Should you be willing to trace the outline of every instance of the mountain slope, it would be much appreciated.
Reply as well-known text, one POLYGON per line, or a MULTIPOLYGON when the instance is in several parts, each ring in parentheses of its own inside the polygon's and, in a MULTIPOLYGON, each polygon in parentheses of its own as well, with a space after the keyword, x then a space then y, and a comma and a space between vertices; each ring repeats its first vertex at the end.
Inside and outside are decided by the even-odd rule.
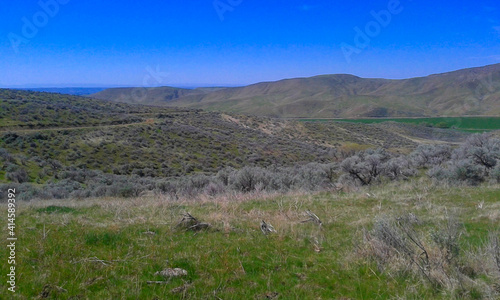
MULTIPOLYGON (((172 88, 158 88, 147 93, 143 98, 143 103, 160 104, 260 115, 283 117, 389 117, 464 115, 500 115, 500 64, 482 67, 466 69, 423 77, 399 80, 361 78, 351 75, 324 75, 305 78, 286 79, 274 82, 263 82, 243 87, 227 88, 212 90, 184 90, 172 96, 172 88)), ((116 94, 106 90, 93 96, 114 101, 124 101, 116 94)), ((125 92, 131 94, 131 88, 125 92)))
POLYGON ((194 89, 189 89, 169 87, 156 87, 152 88, 138 87, 132 88, 112 88, 90 95, 94 98, 102 100, 111 100, 115 102, 121 102, 135 104, 160 104, 189 95, 203 95, 212 90, 194 89))

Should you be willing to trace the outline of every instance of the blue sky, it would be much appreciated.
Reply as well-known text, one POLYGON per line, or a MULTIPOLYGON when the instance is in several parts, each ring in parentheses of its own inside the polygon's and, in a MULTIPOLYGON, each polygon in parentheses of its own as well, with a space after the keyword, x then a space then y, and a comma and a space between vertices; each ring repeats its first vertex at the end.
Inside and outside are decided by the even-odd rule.
POLYGON ((21 0, 2 3, 0 20, 0 87, 25 86, 161 86, 240 85, 286 78, 312 76, 322 74, 348 73, 363 77, 407 78, 496 63, 500 63, 500 4, 496 1, 447 1, 391 0, 363 2, 359 1, 277 0, 193 0, 185 1, 145 0, 141 1, 51 0, 31 1, 21 0))

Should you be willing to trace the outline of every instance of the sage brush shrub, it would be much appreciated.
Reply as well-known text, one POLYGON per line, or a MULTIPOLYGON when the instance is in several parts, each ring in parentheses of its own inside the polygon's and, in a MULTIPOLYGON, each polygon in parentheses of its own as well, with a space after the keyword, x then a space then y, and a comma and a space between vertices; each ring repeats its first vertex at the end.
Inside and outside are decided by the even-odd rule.
POLYGON ((500 140, 485 133, 486 134, 476 134, 472 135, 461 145, 452 151, 450 159, 444 163, 434 167, 427 172, 427 175, 437 181, 445 181, 452 184, 460 184, 477 185, 485 181, 490 177, 490 180, 499 182, 498 162, 500 158, 500 140))
POLYGON ((433 240, 439 247, 443 256, 448 263, 452 263, 459 256, 460 252, 460 246, 459 242, 462 234, 462 226, 455 217, 451 216, 447 218, 447 219, 445 224, 440 224, 437 229, 431 235, 433 240))
POLYGON ((49 185, 45 185, 42 189, 44 192, 45 196, 54 199, 64 199, 73 196, 73 192, 77 191, 82 189, 82 185, 78 182, 68 179, 64 179, 53 183, 49 185))
POLYGON ((159 180, 155 182, 155 185, 154 190, 155 190, 163 194, 167 194, 173 196, 177 194, 178 190, 177 191, 177 186, 172 182, 168 180, 159 180))
POLYGON ((315 163, 310 163, 297 169, 297 172, 293 179, 294 185, 295 186, 301 189, 311 191, 311 190, 322 189, 329 187, 331 185, 331 181, 327 173, 321 164, 315 163))
POLYGON ((426 168, 435 166, 440 165, 449 160, 451 156, 452 151, 450 146, 446 145, 419 145, 409 156, 409 158, 413 163, 417 167, 422 168, 426 168))
POLYGON ((225 186, 221 183, 209 182, 205 187, 203 191, 203 193, 208 195, 210 196, 214 196, 225 193, 226 191, 226 190, 225 186))
POLYGON ((195 175, 191 176, 186 176, 178 178, 175 182, 176 188, 176 194, 189 196, 192 197, 203 192, 208 184, 211 182, 212 178, 208 176, 204 175, 195 175))
POLYGON ((9 162, 15 162, 14 158, 6 149, 2 148, 0 148, 0 158, 2 161, 9 162))
MULTIPOLYGON (((452 152, 450 146, 438 145, 421 145, 408 156, 395 156, 383 149, 371 149, 360 151, 338 163, 313 162, 291 166, 268 162, 268 167, 248 166, 238 169, 231 167, 220 168, 217 173, 199 173, 185 176, 173 169, 168 171, 171 177, 157 177, 157 166, 143 162, 135 162, 120 165, 112 170, 113 174, 86 168, 85 164, 73 167, 66 167, 58 161, 44 156, 36 156, 24 161, 27 168, 34 164, 41 169, 33 181, 46 184, 39 186, 22 185, 27 198, 47 199, 51 198, 124 197, 134 197, 147 192, 170 195, 175 198, 184 196, 193 197, 202 194, 213 196, 229 192, 247 193, 256 191, 275 192, 285 192, 297 190, 308 191, 328 190, 339 184, 354 185, 366 185, 375 184, 385 180, 404 180, 419 173, 417 167, 424 168, 433 167, 427 171, 427 175, 437 181, 445 181, 450 183, 476 185, 485 181, 500 182, 499 141, 487 135, 474 135, 452 152)), ((4 161, 7 179, 18 184, 30 180, 29 174, 16 163, 20 158, 14 158, 6 151, 0 149, 0 160, 4 161)), ((191 127, 185 125, 180 132, 190 134, 191 127)), ((183 165, 202 170, 200 166, 187 162, 183 165)), ((163 170, 170 166, 166 161, 160 160, 163 170)), ((192 154, 182 158, 188 162, 195 158, 192 154)), ((211 164, 216 162, 210 158, 205 158, 204 163, 211 164)), ((15 141, 22 137, 12 135, 8 137, 15 141)), ((144 130, 136 128, 138 136, 144 130)), ((40 135, 38 139, 45 139, 46 135, 40 135)), ((252 156, 260 161, 262 157, 252 156)))
POLYGON ((395 157, 390 159, 383 164, 382 168, 386 176, 392 180, 407 179, 412 176, 416 176, 418 172, 416 168, 412 164, 408 158, 404 156, 395 157))
POLYGON ((385 172, 384 165, 390 158, 390 154, 386 151, 382 149, 367 149, 369 150, 362 151, 357 154, 347 158, 341 163, 341 168, 344 173, 341 179, 348 182, 350 181, 355 184, 368 185, 378 180, 385 172))
POLYGON ((324 172, 328 180, 332 183, 336 181, 340 175, 340 171, 338 163, 329 163, 325 164, 320 164, 320 165, 324 172))
POLYGON ((295 188, 297 184, 297 177, 294 169, 288 168, 281 168, 283 169, 278 169, 275 178, 275 183, 278 187, 277 190, 282 191, 287 191, 291 190, 295 188))
POLYGON ((29 180, 29 176, 26 170, 22 168, 15 168, 14 170, 8 171, 6 175, 7 179, 13 181, 11 182, 21 183, 28 182, 29 180))
POLYGON ((500 158, 500 140, 491 136, 487 132, 482 134, 475 134, 471 136, 459 147, 453 152, 452 159, 455 160, 459 160, 468 159, 473 161, 477 165, 482 166, 488 169, 494 168, 500 158))
POLYGON ((445 181, 451 184, 460 184, 477 185, 485 181, 487 172, 483 167, 476 164, 472 161, 468 159, 461 159, 463 160, 449 161, 446 166, 437 166, 429 170, 427 174, 429 177, 438 181, 445 181))
POLYGON ((223 185, 228 186, 229 184, 229 180, 232 173, 236 171, 234 168, 230 167, 226 167, 218 171, 216 177, 223 185))
POLYGON ((444 167, 440 166, 436 166, 430 169, 426 172, 427 176, 436 181, 444 181, 448 179, 448 173, 446 169, 444 167))
POLYGON ((450 162, 450 166, 448 168, 448 176, 449 180, 457 182, 464 182, 470 185, 477 185, 485 180, 486 175, 486 171, 482 165, 478 165, 469 159, 464 159, 462 160, 454 161, 450 162))
POLYGON ((490 172, 490 176, 493 182, 498 183, 500 183, 500 164, 498 160, 497 163, 494 169, 490 172))
MULTIPOLYGON (((463 226, 453 218, 448 218, 443 222, 434 224, 435 229, 429 233, 428 226, 424 226, 414 214, 410 213, 406 215, 395 217, 382 216, 375 220, 372 230, 366 231, 363 236, 363 241, 358 253, 362 258, 374 260, 378 265, 380 271, 386 273, 396 273, 409 275, 426 282, 436 291, 444 292, 452 298, 463 298, 459 295, 477 293, 477 275, 472 271, 475 263, 468 260, 465 251, 461 251, 462 244, 460 240, 462 235, 463 226)), ((478 252, 473 255, 480 255, 478 252)), ((485 293, 490 293, 489 289, 485 293)))
POLYGON ((40 188, 33 185, 29 183, 9 183, 7 184, 0 184, 0 202, 6 202, 8 198, 7 197, 7 193, 8 189, 15 189, 16 193, 16 200, 20 200, 27 201, 34 199, 48 199, 43 194, 40 188))
POLYGON ((414 251, 408 241, 408 239, 404 234, 401 229, 397 227, 395 223, 385 216, 375 221, 372 231, 365 234, 365 241, 372 243, 372 249, 379 265, 379 269, 383 270, 391 258, 395 256, 395 252, 401 253, 402 255, 409 256, 414 255, 414 251))
POLYGON ((259 189, 264 190, 269 186, 270 176, 267 170, 261 168, 255 167, 244 167, 243 169, 236 171, 232 173, 229 180, 230 184, 236 191, 245 192, 250 192, 256 190, 256 187, 259 187, 259 189))

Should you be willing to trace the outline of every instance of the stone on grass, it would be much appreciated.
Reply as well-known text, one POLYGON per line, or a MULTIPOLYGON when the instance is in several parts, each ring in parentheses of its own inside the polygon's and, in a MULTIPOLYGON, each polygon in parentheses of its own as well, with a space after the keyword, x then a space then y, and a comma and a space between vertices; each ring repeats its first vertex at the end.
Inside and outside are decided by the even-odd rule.
POLYGON ((161 271, 155 273, 154 275, 160 275, 166 278, 178 277, 183 276, 187 276, 188 272, 186 270, 179 268, 168 268, 161 271))

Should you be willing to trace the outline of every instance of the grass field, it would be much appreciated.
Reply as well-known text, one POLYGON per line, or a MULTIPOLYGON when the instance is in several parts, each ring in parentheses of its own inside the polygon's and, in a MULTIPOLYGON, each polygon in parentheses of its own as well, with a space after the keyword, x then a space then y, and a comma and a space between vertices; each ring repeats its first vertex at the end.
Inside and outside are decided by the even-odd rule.
MULTIPOLYGON (((248 194, 173 200, 153 195, 132 199, 61 200, 18 203, 16 232, 19 238, 16 256, 17 287, 16 299, 46 298, 53 299, 324 299, 482 299, 495 294, 494 289, 500 270, 494 269, 487 251, 488 234, 500 227, 500 190, 498 184, 467 188, 438 186, 424 179, 415 180, 347 192, 328 192, 306 195, 278 195, 248 194), (418 217, 419 221, 415 228, 432 260, 438 259, 442 250, 433 240, 435 233, 447 227, 447 220, 453 215, 460 225, 457 257, 429 273, 437 279, 440 270, 468 270, 466 279, 454 280, 452 271, 432 285, 401 256, 384 265, 370 254, 373 245, 366 242, 376 220, 390 220, 411 213, 418 217), (194 232, 174 227, 186 211, 213 226, 206 231, 194 232), (166 268, 183 268, 189 275, 169 280, 153 274, 166 268), (303 223, 306 208, 315 212, 323 222, 322 228, 312 223, 303 223), (259 228, 261 219, 270 223, 278 230, 276 234, 264 235, 259 228), (149 280, 163 283, 148 284, 149 280)), ((9 295, 5 283, 0 286, 0 294, 9 295)), ((7 264, 2 262, 0 272, 7 275, 7 264)), ((0 247, 0 257, 6 257, 6 247, 0 247)), ((6 213, 0 215, 0 221, 6 225, 6 213)))
POLYGON ((455 128, 463 131, 474 132, 482 132, 500 129, 500 117, 437 117, 433 118, 374 118, 352 119, 300 119, 300 121, 307 122, 329 122, 334 121, 349 122, 362 123, 366 124, 387 122, 390 121, 403 123, 416 124, 441 128, 455 128))

